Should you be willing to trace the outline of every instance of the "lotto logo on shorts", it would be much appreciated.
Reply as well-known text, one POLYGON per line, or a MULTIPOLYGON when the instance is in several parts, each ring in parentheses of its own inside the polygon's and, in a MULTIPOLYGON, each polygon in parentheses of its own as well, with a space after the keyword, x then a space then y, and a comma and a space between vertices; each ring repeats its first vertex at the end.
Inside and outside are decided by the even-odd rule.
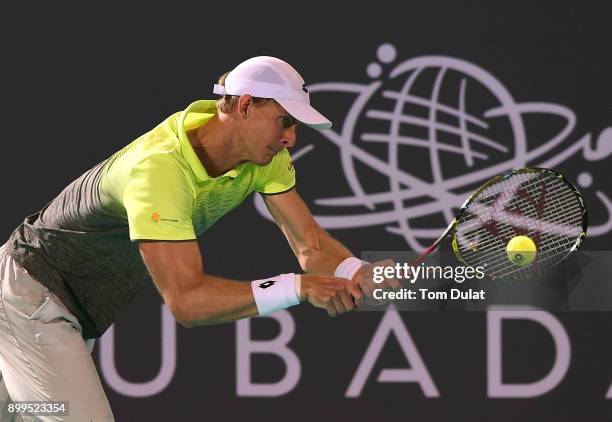
POLYGON ((160 214, 156 213, 158 212, 153 212, 151 216, 151 218, 155 223, 159 222, 160 218, 160 214))

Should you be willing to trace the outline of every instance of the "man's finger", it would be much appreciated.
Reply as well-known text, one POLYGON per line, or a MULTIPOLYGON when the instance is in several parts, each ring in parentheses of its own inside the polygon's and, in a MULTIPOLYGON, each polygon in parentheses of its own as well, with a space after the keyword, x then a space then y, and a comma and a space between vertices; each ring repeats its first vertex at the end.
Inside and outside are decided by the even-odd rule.
POLYGON ((364 294, 363 294, 361 289, 357 284, 353 283, 349 283, 347 287, 348 290, 353 300, 353 301, 357 307, 361 306, 363 302, 363 298, 364 294))
MULTIPOLYGON (((355 306, 355 304, 352 297, 349 293, 348 289, 343 289, 343 290, 339 292, 339 296, 342 303, 346 312, 351 311, 355 306)), ((347 287, 349 286, 344 286, 347 287)))
POLYGON ((339 315, 347 311, 344 305, 342 300, 339 295, 335 295, 333 299, 332 300, 333 306, 335 307, 337 315, 339 315))
POLYGON ((385 280, 386 283, 391 289, 396 290, 400 288, 401 287, 401 283, 395 278, 389 278, 385 280))
POLYGON ((371 279, 362 279, 359 283, 359 287, 360 287, 365 296, 370 297, 372 296, 374 288, 378 287, 377 286, 371 279))
POLYGON ((336 317, 338 313, 336 308, 333 302, 333 300, 331 300, 326 306, 325 308, 328 313, 329 316, 332 317, 336 317))

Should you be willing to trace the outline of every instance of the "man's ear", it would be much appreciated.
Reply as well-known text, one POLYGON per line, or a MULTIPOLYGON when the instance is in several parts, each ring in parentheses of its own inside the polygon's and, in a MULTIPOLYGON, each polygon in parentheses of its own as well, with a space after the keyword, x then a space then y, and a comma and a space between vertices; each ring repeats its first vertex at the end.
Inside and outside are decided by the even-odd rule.
POLYGON ((240 96, 238 103, 238 110, 237 110, 240 116, 244 118, 248 117, 248 115, 253 104, 253 98, 250 94, 245 94, 240 96))

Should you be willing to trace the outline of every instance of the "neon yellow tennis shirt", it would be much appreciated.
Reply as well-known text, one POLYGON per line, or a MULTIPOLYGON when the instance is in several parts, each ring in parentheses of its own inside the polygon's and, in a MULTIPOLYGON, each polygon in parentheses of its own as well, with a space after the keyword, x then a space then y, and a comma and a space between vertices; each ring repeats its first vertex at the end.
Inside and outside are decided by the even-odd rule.
POLYGON ((186 132, 205 124, 217 111, 213 100, 200 100, 191 104, 183 111, 174 114, 150 131, 141 136, 111 157, 103 170, 100 193, 103 202, 128 218, 130 239, 175 240, 194 239, 225 214, 237 206, 253 191, 269 194, 278 193, 292 189, 295 184, 295 173, 288 151, 284 149, 278 153, 268 165, 263 166, 250 163, 244 163, 216 178, 209 176, 189 142, 186 132))
POLYGON ((245 163, 216 178, 208 175, 188 140, 186 131, 204 125, 216 112, 215 101, 196 101, 181 112, 173 114, 156 127, 82 174, 39 211, 27 217, 13 232, 7 244, 7 252, 32 276, 60 298, 62 302, 79 320, 86 339, 100 336, 119 318, 143 287, 152 281, 143 262, 136 239, 164 240, 192 240, 240 203, 253 191, 270 194, 283 192, 295 186, 295 175, 287 149, 280 151, 267 166, 245 163))

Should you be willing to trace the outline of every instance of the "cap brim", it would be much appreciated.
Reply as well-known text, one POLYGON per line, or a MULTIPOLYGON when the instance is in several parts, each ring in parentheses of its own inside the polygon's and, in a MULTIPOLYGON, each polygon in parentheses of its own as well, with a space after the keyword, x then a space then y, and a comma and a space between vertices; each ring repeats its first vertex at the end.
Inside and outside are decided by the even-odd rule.
POLYGON ((311 106, 302 102, 286 99, 276 99, 277 102, 293 117, 305 125, 320 130, 328 129, 332 127, 332 123, 320 113, 311 106))

